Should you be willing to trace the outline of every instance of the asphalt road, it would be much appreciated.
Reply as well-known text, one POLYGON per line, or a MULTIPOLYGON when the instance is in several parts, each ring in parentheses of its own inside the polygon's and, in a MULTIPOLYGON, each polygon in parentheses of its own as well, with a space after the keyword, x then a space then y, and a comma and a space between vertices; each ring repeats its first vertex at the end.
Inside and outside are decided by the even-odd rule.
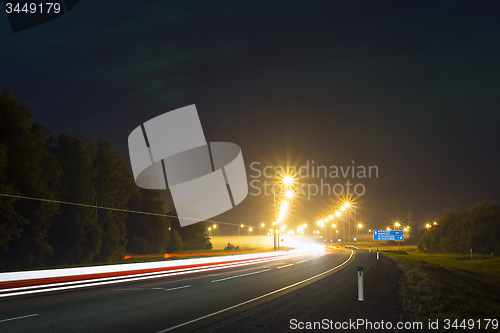
MULTIPOLYGON (((352 301, 352 293, 356 294, 356 261, 363 262, 368 270, 376 271, 377 261, 372 254, 362 253, 355 255, 349 249, 331 254, 317 256, 311 255, 250 266, 164 278, 71 290, 24 296, 16 296, 0 300, 0 332, 152 332, 205 330, 210 331, 233 331, 235 327, 244 327, 234 319, 253 313, 254 317, 242 331, 253 331, 264 320, 264 316, 254 314, 287 297, 293 297, 288 303, 304 306, 309 302, 320 304, 324 299, 324 294, 318 294, 317 287, 329 280, 330 290, 335 283, 338 296, 344 294, 345 299, 339 298, 334 302, 352 301), (298 291, 310 296, 297 296, 298 291), (307 290, 316 290, 311 294, 307 290)), ((288 318, 283 317, 277 330, 286 331, 288 318)), ((371 292, 366 291, 367 298, 371 292)), ((271 311, 279 312, 277 308, 271 311)))
MULTIPOLYGON (((373 332, 409 332, 413 330, 397 329, 397 323, 405 323, 401 319, 402 310, 399 294, 399 284, 401 277, 401 273, 393 261, 381 255, 378 261, 375 253, 361 250, 356 252, 356 257, 352 264, 305 287, 226 319, 200 329, 196 333, 285 332, 301 331, 299 323, 305 328, 308 323, 322 323, 325 319, 328 323, 328 331, 373 332), (363 267, 364 279, 364 302, 358 301, 357 286, 357 271, 359 266, 363 267), (375 325, 383 322, 386 329, 375 329, 366 323, 369 322, 375 325), (354 330, 351 324, 361 319, 365 321, 365 325, 357 326, 354 330), (335 329, 337 323, 348 329, 335 329), (388 321, 393 328, 387 329, 388 321)), ((308 332, 321 330, 303 329, 308 332)))

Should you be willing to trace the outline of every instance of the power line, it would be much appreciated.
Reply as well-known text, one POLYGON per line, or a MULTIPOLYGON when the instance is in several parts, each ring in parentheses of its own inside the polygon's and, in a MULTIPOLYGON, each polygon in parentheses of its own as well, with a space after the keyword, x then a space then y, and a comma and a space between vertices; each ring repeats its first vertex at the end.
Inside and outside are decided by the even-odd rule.
MULTIPOLYGON (((38 201, 55 203, 71 205, 91 208, 96 209, 98 208, 101 209, 116 211, 131 213, 141 214, 148 215, 166 217, 175 218, 179 218, 178 216, 172 215, 154 213, 122 209, 92 205, 55 200, 39 198, 30 197, 0 193, 0 196, 17 198, 22 199, 34 200, 38 201)), ((238 226, 241 224, 237 224, 212 220, 204 220, 204 222, 221 224, 225 224, 234 226, 238 226)), ((183 218, 192 220, 196 220, 198 219, 192 218, 183 217, 183 218)))

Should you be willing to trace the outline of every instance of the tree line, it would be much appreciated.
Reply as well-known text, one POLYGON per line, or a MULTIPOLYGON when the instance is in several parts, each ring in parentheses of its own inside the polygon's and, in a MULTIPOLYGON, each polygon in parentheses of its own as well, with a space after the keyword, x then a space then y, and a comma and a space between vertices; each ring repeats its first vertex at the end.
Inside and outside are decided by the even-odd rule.
POLYGON ((211 248, 211 243, 205 232, 204 221, 181 229, 173 205, 167 213, 159 190, 145 190, 137 187, 121 154, 110 141, 98 140, 82 134, 74 135, 68 132, 53 137, 46 128, 33 120, 33 111, 24 103, 18 103, 12 91, 7 91, 0 98, 0 194, 40 198, 47 201, 30 200, 0 195, 0 269, 15 269, 56 265, 108 262, 122 259, 126 253, 147 254, 211 248), (131 210, 172 216, 172 217, 131 213, 119 210, 131 210), (63 204, 58 201, 95 206, 91 207, 63 204), (118 210, 99 209, 99 207, 110 207, 118 210))
POLYGON ((463 254, 468 253, 472 248, 474 253, 485 254, 500 254, 500 206, 487 202, 478 204, 468 210, 449 210, 444 213, 437 222, 437 225, 433 225, 430 229, 424 231, 420 239, 418 246, 420 250, 437 253, 440 252, 461 253, 463 254))

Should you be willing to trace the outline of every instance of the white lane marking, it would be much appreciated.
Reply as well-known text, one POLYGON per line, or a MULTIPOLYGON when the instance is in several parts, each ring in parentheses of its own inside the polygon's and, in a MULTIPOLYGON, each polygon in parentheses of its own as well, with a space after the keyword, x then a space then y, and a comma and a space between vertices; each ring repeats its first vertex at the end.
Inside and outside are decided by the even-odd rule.
POLYGON ((307 261, 310 259, 305 259, 307 260, 303 260, 296 263, 298 264, 299 263, 302 263, 307 261))
POLYGON ((265 270, 254 272, 244 274, 235 276, 232 276, 225 278, 214 280, 213 279, 212 283, 217 282, 223 281, 240 277, 256 274, 262 273, 268 271, 270 271, 270 269, 265 269, 265 270))
POLYGON ((181 289, 191 287, 191 285, 187 285, 185 286, 177 287, 173 288, 165 289, 165 291, 169 291, 181 289))
POLYGON ((37 316, 40 314, 33 314, 29 315, 18 317, 8 319, 0 320, 0 322, 5 322, 13 320, 21 319, 35 316, 37 316))
POLYGON ((351 254, 347 260, 341 264, 333 268, 321 273, 314 276, 293 284, 274 291, 257 297, 238 304, 232 306, 218 311, 192 320, 169 328, 156 332, 158 333, 162 333, 173 330, 192 323, 205 319, 210 317, 224 312, 255 301, 280 292, 301 284, 311 280, 328 273, 344 265, 349 262, 352 257, 354 253, 351 249, 351 254))
POLYGON ((160 278, 172 276, 183 275, 193 273, 197 273, 228 268, 233 268, 237 267, 263 263, 271 261, 281 260, 287 258, 272 258, 268 260, 257 260, 249 262, 245 262, 237 264, 232 265, 226 264, 210 268, 204 268, 182 272, 175 273, 157 274, 159 275, 130 278, 123 278, 117 281, 112 281, 92 283, 88 283, 76 285, 61 287, 50 288, 46 288, 39 290, 30 290, 21 292, 17 292, 2 294, 0 294, 0 298, 5 297, 39 293, 72 289, 90 287, 110 284, 127 282, 136 281, 155 278, 160 278))
POLYGON ((284 268, 287 267, 295 265, 293 264, 287 264, 289 265, 286 265, 282 266, 276 268, 278 269, 284 268))

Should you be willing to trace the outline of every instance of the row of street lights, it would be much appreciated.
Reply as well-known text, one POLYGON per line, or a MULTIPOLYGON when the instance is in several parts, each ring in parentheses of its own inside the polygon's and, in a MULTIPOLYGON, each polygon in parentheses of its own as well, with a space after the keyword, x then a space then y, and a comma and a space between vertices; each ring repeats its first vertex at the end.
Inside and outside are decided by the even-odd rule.
MULTIPOLYGON (((328 223, 333 220, 341 217, 344 212, 347 211, 348 215, 348 231, 349 229, 348 235, 349 241, 350 239, 350 212, 353 208, 350 202, 349 201, 345 201, 337 210, 323 219, 317 221, 317 225, 323 228, 323 232, 324 230, 325 224, 328 223)), ((343 233, 344 243, 345 241, 345 225, 344 225, 342 229, 343 229, 343 233)), ((338 227, 335 223, 331 225, 335 229, 338 227)), ((330 238, 331 240, 331 229, 329 229, 330 238)), ((336 230, 336 233, 338 233, 338 230, 336 230)), ((345 221, 341 221, 344 223, 345 224, 345 221)))

